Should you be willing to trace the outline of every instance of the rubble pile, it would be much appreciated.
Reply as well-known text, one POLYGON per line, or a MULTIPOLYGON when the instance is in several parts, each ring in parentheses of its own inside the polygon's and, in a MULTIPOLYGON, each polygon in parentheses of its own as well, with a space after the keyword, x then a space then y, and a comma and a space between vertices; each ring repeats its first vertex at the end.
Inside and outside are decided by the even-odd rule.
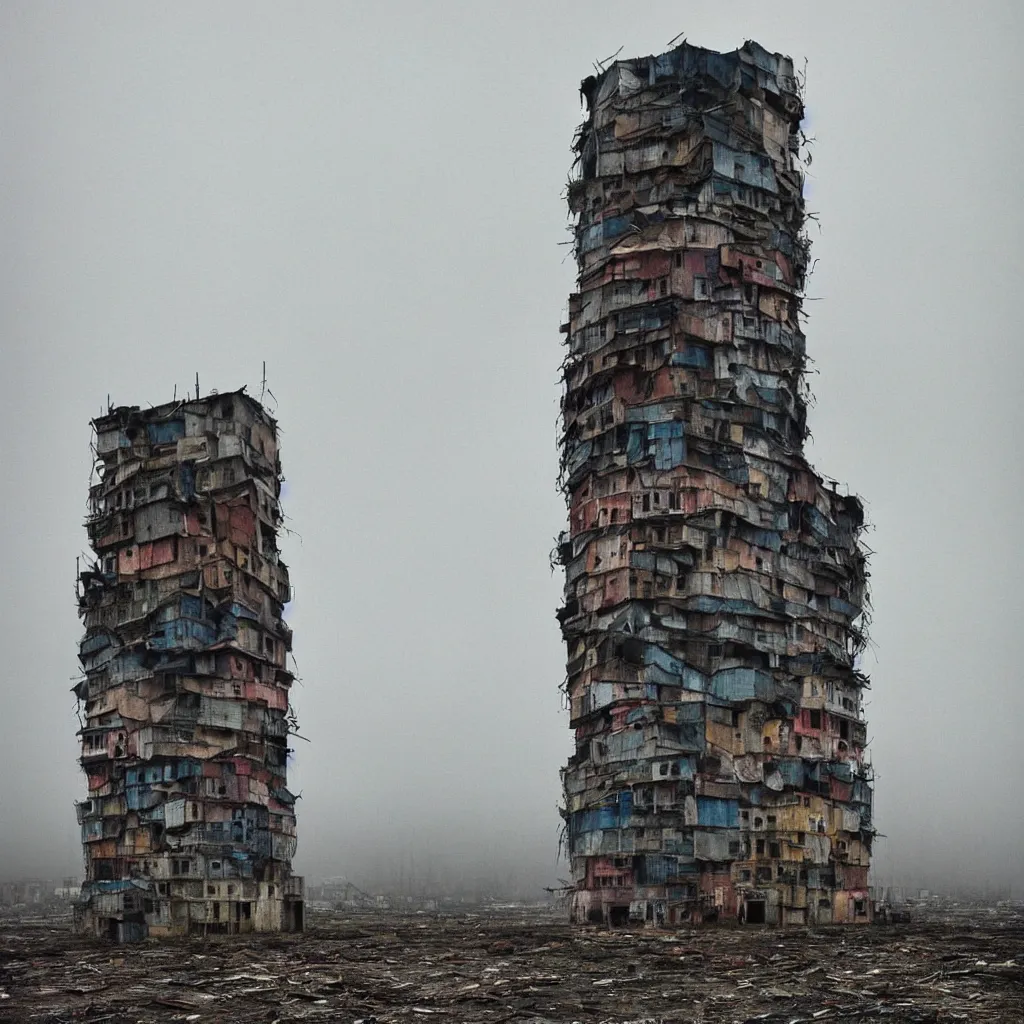
POLYGON ((69 1022, 199 1022, 344 1021, 353 1024, 428 1021, 494 1024, 522 1021, 738 1024, 889 1020, 901 1022, 1004 1022, 1024 1020, 1024 913, 1006 908, 956 923, 883 928, 774 931, 750 927, 652 932, 574 929, 553 914, 535 911, 441 917, 366 914, 318 921, 304 936, 275 934, 166 940, 125 947, 84 941, 64 931, 19 929, 0 932, 0 1021, 69 1022))

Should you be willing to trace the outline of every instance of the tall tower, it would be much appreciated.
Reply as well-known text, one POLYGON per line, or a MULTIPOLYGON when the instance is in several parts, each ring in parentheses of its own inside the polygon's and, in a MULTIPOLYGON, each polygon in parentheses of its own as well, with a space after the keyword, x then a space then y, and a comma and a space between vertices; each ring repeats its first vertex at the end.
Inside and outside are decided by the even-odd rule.
POLYGON ((825 482, 804 459, 806 396, 801 300, 808 255, 798 151, 803 107, 791 60, 751 43, 721 54, 684 43, 661 56, 621 61, 581 83, 588 114, 577 135, 578 175, 569 185, 569 207, 575 219, 578 290, 570 297, 563 399, 562 478, 571 524, 558 549, 566 572, 565 604, 558 614, 567 646, 566 690, 577 747, 563 772, 567 836, 574 886, 571 914, 577 922, 671 924, 729 919, 774 924, 867 922, 872 799, 857 657, 864 646, 865 557, 857 539, 864 522, 861 502, 825 482))
POLYGON ((77 805, 87 868, 78 922, 85 931, 125 941, 151 936, 303 929, 302 879, 290 872, 295 846, 295 798, 286 787, 287 736, 295 724, 289 708, 291 632, 281 617, 290 594, 288 572, 278 553, 280 470, 276 424, 260 404, 240 391, 149 408, 120 407, 95 420, 95 465, 87 527, 96 562, 80 573, 79 606, 86 630, 79 652, 84 675, 73 689, 84 708, 81 761, 88 780, 88 798, 77 805))

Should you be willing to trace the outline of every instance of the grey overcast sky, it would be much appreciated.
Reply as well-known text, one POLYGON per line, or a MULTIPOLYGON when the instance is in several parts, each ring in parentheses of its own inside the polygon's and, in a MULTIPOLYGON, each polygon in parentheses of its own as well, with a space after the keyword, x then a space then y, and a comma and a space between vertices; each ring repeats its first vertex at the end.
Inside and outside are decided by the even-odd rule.
POLYGON ((681 31, 694 44, 730 50, 749 38, 807 63, 808 132, 816 138, 808 190, 817 267, 809 283, 808 349, 814 360, 811 460, 864 496, 872 522, 874 614, 869 730, 878 779, 876 882, 1005 882, 1024 865, 1024 688, 1016 649, 1021 617, 1021 339, 1020 55, 1024 8, 1019 2, 563 2, 66 2, 5 0, 0 6, 0 361, 3 560, 0 876, 77 874, 81 864, 72 802, 81 796, 72 685, 80 629, 72 590, 89 474, 89 419, 107 403, 157 404, 190 387, 258 390, 264 358, 283 433, 286 508, 294 534, 282 539, 298 597, 289 611, 302 683, 294 693, 303 733, 291 775, 299 801, 300 870, 367 880, 392 870, 490 872, 539 886, 566 870, 555 862, 560 767, 572 745, 558 690, 565 663, 553 613, 561 592, 547 557, 565 514, 555 489, 558 331, 574 276, 562 196, 579 109, 578 84, 600 58, 658 53, 681 31))

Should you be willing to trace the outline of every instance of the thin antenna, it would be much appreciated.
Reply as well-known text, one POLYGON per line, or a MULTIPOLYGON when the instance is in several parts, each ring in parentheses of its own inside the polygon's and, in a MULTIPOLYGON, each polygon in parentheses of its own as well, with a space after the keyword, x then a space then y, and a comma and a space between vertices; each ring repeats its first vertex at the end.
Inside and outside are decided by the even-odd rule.
POLYGON ((174 387, 174 391, 173 398, 172 400, 176 402, 176 395, 177 387, 175 383, 174 387))
POLYGON ((598 70, 599 74, 603 74, 606 69, 606 65, 610 62, 615 60, 615 59, 623 50, 624 46, 620 46, 618 50, 613 54, 611 56, 599 61, 595 62, 595 66, 598 70))
POLYGON ((266 361, 263 359, 262 366, 262 378, 261 385, 260 404, 263 404, 264 395, 266 388, 266 361))
POLYGON ((198 402, 200 395, 199 374, 197 370, 196 375, 196 398, 198 402))
POLYGON ((685 37, 685 30, 681 32, 666 44, 666 49, 670 48, 680 39, 685 37))

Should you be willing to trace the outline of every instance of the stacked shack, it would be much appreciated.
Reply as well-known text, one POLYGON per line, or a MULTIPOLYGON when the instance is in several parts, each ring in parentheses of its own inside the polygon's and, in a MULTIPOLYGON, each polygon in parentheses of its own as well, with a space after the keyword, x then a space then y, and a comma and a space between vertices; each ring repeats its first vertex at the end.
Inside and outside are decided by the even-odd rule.
POLYGON ((579 922, 664 925, 727 919, 775 924, 866 922, 870 915, 867 876, 872 836, 872 798, 857 656, 864 646, 865 557, 857 541, 864 522, 861 503, 815 473, 801 451, 807 434, 801 299, 808 259, 799 153, 802 102, 791 60, 749 42, 732 53, 715 53, 685 43, 660 56, 618 62, 581 84, 588 115, 577 136, 578 175, 569 185, 569 205, 575 220, 578 291, 570 297, 564 372, 562 471, 571 524, 558 549, 566 577, 561 622, 568 658, 566 688, 577 748, 563 772, 567 836, 573 876, 572 917, 579 922))
POLYGON ((288 571, 278 552, 280 472, 276 423, 259 404, 241 391, 150 408, 118 407, 94 422, 97 481, 90 487, 88 531, 96 562, 80 575, 79 605, 86 631, 79 650, 84 675, 73 690, 84 707, 81 762, 88 779, 88 798, 77 805, 87 866, 79 919, 84 931, 124 941, 163 935, 302 930, 302 879, 290 873, 295 846, 295 798, 286 787, 291 674, 286 665, 292 635, 281 615, 290 593, 288 571))

